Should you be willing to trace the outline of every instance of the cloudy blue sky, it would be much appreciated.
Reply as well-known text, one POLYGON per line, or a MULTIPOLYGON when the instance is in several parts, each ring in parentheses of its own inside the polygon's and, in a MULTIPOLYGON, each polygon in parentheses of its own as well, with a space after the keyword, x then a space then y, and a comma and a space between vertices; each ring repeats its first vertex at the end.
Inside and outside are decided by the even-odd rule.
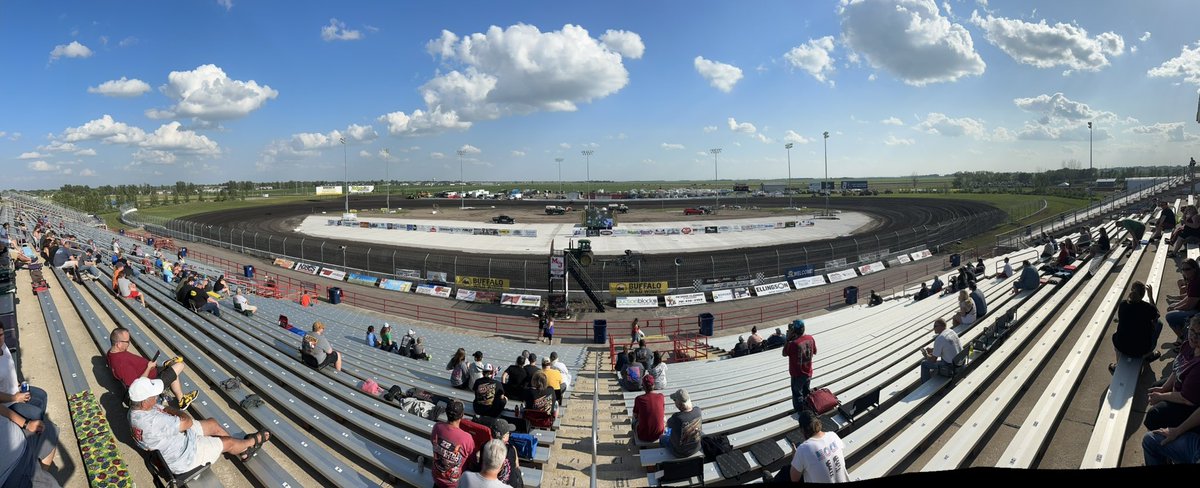
POLYGON ((796 178, 821 175, 823 130, 827 132, 831 176, 901 175, 969 170, 1031 170, 1057 168, 1069 159, 1088 164, 1088 121, 1093 121, 1095 166, 1183 163, 1197 152, 1197 87, 1200 83, 1200 36, 1185 19, 1200 19, 1200 2, 911 0, 514 2, 350 2, 213 0, 44 2, 1 0, 0 13, 0 152, 11 187, 46 188, 67 184, 215 182, 231 179, 342 179, 344 137, 352 179, 382 179, 388 164, 395 179, 456 179, 462 151, 468 180, 556 180, 555 158, 563 158, 563 178, 584 179, 583 149, 591 149, 591 176, 597 180, 711 179, 714 162, 706 150, 718 147, 721 178, 781 178, 787 174, 787 142, 796 178))

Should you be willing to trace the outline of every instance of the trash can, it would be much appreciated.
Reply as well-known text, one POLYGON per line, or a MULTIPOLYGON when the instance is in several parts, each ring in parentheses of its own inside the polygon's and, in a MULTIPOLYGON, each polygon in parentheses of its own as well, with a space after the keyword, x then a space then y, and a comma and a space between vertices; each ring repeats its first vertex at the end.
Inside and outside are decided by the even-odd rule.
POLYGON ((956 253, 950 255, 950 264, 952 268, 958 268, 961 264, 961 255, 956 253))
POLYGON ((125 234, 125 229, 121 228, 123 229, 119 229, 119 232, 118 230, 119 235, 124 236, 125 234))
POLYGON ((859 290, 857 286, 848 286, 844 288, 843 293, 844 298, 847 305, 852 305, 857 303, 858 299, 858 294, 859 290))
POLYGON ((605 344, 607 341, 607 323, 606 319, 596 319, 593 321, 594 341, 595 344, 605 344))
POLYGON ((187 247, 181 247, 178 252, 179 257, 182 258, 186 258, 188 254, 188 250, 187 247))
POLYGON ((713 336, 714 330, 714 316, 710 313, 702 313, 698 315, 699 331, 700 335, 709 337, 713 336))
POLYGON ((244 265, 243 268, 244 272, 244 276, 247 278, 253 279, 255 270, 253 265, 244 265))
POLYGON ((149 247, 153 249, 154 247, 155 239, 152 237, 149 238, 148 237, 146 242, 149 247))
POLYGON ((328 296, 330 304, 340 304, 342 299, 342 289, 339 287, 330 287, 328 290, 328 296))

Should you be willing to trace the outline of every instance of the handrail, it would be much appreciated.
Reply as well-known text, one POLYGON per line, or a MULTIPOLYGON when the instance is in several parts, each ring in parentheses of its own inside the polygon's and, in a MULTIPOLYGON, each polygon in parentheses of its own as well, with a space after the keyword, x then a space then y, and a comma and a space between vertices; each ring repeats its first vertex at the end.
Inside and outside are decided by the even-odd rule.
MULTIPOLYGON (((598 401, 599 368, 600 358, 598 356, 594 364, 593 378, 594 380, 593 387, 592 444, 592 460, 590 476, 590 488, 596 488, 597 484, 597 466, 598 444, 598 420, 599 416, 598 401)), ((602 352, 598 352, 597 355, 602 357, 602 352)))

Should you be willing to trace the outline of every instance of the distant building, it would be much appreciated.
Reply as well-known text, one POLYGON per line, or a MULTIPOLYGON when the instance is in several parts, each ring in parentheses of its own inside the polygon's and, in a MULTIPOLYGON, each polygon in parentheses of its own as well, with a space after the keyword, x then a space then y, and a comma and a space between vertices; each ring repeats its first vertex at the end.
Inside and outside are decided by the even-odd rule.
POLYGON ((1127 192, 1134 192, 1168 181, 1169 177, 1134 177, 1125 179, 1125 184, 1127 192))
POLYGON ((761 191, 767 193, 781 193, 787 190, 787 185, 783 183, 761 183, 761 191))
POLYGON ((1117 184, 1117 180, 1114 178, 1107 178, 1103 179, 1097 179, 1092 187, 1097 190, 1109 190, 1120 189, 1120 185, 1117 184))

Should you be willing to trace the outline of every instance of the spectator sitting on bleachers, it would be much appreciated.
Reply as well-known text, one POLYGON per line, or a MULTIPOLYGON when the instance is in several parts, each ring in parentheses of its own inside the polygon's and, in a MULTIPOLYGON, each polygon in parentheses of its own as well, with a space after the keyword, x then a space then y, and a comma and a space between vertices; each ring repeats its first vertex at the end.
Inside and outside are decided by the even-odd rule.
POLYGON ((921 365, 921 382, 926 381, 936 373, 941 365, 952 365, 955 358, 962 349, 959 337, 953 330, 948 327, 945 319, 939 318, 933 322, 933 330, 936 335, 931 348, 923 348, 922 353, 925 358, 921 365))
POLYGON ((1151 407, 1147 412, 1143 423, 1146 428, 1150 430, 1179 426, 1195 411, 1200 403, 1200 360, 1200 318, 1193 318, 1188 325, 1186 332, 1188 338, 1181 347, 1172 372, 1162 386, 1150 388, 1148 397, 1151 407))
POLYGON ((0 446, 0 486, 10 487, 56 487, 60 486, 50 473, 58 442, 58 430, 52 423, 38 420, 28 420, 4 406, 0 406, 0 446))
POLYGON ((342 368, 342 360, 340 352, 334 351, 328 340, 323 334, 326 326, 320 321, 313 323, 312 330, 302 338, 301 349, 302 361, 311 368, 318 369, 331 365, 340 372, 342 368))
POLYGON ((702 413, 700 408, 693 405, 686 389, 680 389, 670 395, 678 411, 669 418, 663 435, 660 439, 660 445, 673 453, 676 457, 685 458, 699 451, 701 446, 702 430, 702 413))
POLYGON ((199 287, 193 287, 188 293, 188 306, 198 313, 203 312, 211 313, 215 316, 220 317, 221 313, 218 302, 206 293, 204 289, 199 287))
POLYGON ((1077 252, 1081 252, 1092 245, 1091 233, 1090 229, 1087 225, 1083 225, 1080 230, 1080 236, 1073 246, 1077 248, 1077 252))
POLYGON ((661 352, 655 352, 652 366, 645 374, 646 377, 653 377, 655 381, 655 387, 660 390, 668 387, 667 378, 667 365, 663 359, 661 352))
POLYGON ((130 345, 130 334, 127 328, 120 327, 113 330, 110 334, 110 348, 106 354, 106 362, 114 378, 121 382, 124 387, 129 388, 136 379, 142 377, 153 379, 161 379, 166 386, 170 389, 175 398, 179 408, 186 410, 190 404, 197 396, 198 392, 194 391, 184 394, 178 377, 185 370, 182 358, 178 357, 166 360, 161 366, 129 351, 130 345))
POLYGON ((646 341, 643 339, 638 342, 638 347, 634 352, 634 360, 642 364, 643 370, 648 370, 653 357, 653 351, 646 345, 646 341))
POLYGON ((528 386, 529 381, 529 377, 525 370, 526 360, 526 356, 518 356, 514 364, 507 367, 502 375, 503 388, 506 396, 513 398, 521 398, 524 388, 528 386))
POLYGON ((1063 244, 1060 248, 1058 257, 1054 260, 1054 267, 1060 269, 1072 263, 1075 259, 1071 252, 1069 247, 1063 244))
POLYGON ((122 275, 117 282, 119 294, 123 298, 131 299, 139 301, 144 308, 146 305, 145 299, 137 289, 136 285, 129 280, 126 276, 122 275))
POLYGON ((620 375, 624 370, 627 365, 629 359, 628 356, 628 346, 622 346, 621 351, 617 353, 616 357, 614 359, 614 371, 620 375))
POLYGON ((528 382, 532 380, 533 376, 541 370, 537 363, 537 358, 536 354, 530 353, 526 355, 527 360, 527 364, 525 366, 526 375, 528 379, 526 385, 528 387, 528 382))
POLYGON ((1043 259, 1047 259, 1051 258, 1054 254, 1054 247, 1051 242, 1046 242, 1043 247, 1040 257, 1043 259))
POLYGON ((730 352, 731 358, 735 358, 744 356, 749 354, 749 349, 747 345, 743 336, 739 336, 737 342, 734 347, 730 352))
POLYGON ((1004 264, 1002 269, 1000 273, 995 278, 1002 279, 1006 279, 1013 276, 1015 274, 1008 257, 1005 257, 1003 262, 1004 264))
POLYGON ((257 310, 257 306, 251 305, 249 304, 247 299, 241 291, 241 288, 234 289, 234 310, 240 312, 247 316, 252 316, 257 310))
POLYGON ((158 451, 172 472, 180 474, 218 461, 223 453, 237 454, 242 461, 246 461, 270 439, 270 432, 266 430, 249 435, 243 439, 235 439, 214 419, 195 420, 184 411, 162 406, 157 403, 157 396, 163 392, 163 381, 141 377, 135 380, 129 387, 129 396, 131 403, 129 418, 134 440, 142 450, 158 451))
POLYGON ((1165 318, 1166 322, 1177 335, 1176 346, 1182 343, 1187 337, 1185 327, 1190 318, 1200 312, 1200 272, 1197 261, 1189 258, 1182 263, 1179 269, 1183 277, 1179 282, 1181 296, 1168 297, 1168 306, 1165 318))
POLYGON ((1040 284, 1040 278, 1036 269, 1031 266, 1029 261, 1025 260, 1022 264, 1022 268, 1021 275, 1014 284, 1013 295, 1026 290, 1036 290, 1040 284))
POLYGON ((101 274, 97 267, 97 260, 95 252, 86 252, 80 257, 81 261, 77 268, 77 273, 81 279, 87 279, 96 280, 100 279, 101 274))
POLYGON ((1196 464, 1200 457, 1200 434, 1196 430, 1200 425, 1200 409, 1197 409, 1182 423, 1175 427, 1166 427, 1146 432, 1143 436, 1142 445, 1144 456, 1144 462, 1146 466, 1155 466, 1167 464, 1196 464))
POLYGON ((560 405, 562 404, 563 388, 562 376, 560 372, 552 367, 552 363, 549 358, 542 358, 542 368, 541 372, 546 376, 547 385, 554 390, 556 403, 560 405))
POLYGON ((219 295, 224 295, 228 291, 228 287, 224 275, 220 275, 213 283, 210 291, 219 295))
POLYGON ((813 374, 812 359, 817 353, 817 346, 813 337, 805 334, 805 323, 798 319, 793 321, 792 326, 787 337, 787 343, 782 351, 782 356, 787 357, 791 387, 793 410, 797 412, 803 410, 805 401, 810 393, 810 384, 813 374))
POLYGON ((366 344, 370 347, 375 348, 379 347, 379 341, 378 336, 375 332, 375 326, 368 326, 368 327, 365 339, 366 344))
POLYGON ((417 337, 409 349, 408 355, 411 359, 428 361, 431 359, 430 355, 426 353, 423 337, 417 337))
POLYGON ((979 257, 975 266, 973 272, 975 276, 982 276, 986 274, 986 266, 982 257, 979 257))
POLYGON ((973 302, 975 307, 975 311, 976 319, 982 318, 987 312, 987 304, 985 295, 980 291, 975 283, 968 284, 969 295, 973 302))
POLYGON ((504 418, 488 419, 477 417, 476 421, 487 426, 491 429, 492 439, 499 441, 505 446, 505 459, 497 475, 498 481, 514 488, 524 488, 524 482, 522 473, 520 469, 516 448, 510 444, 511 433, 515 431, 515 427, 504 418))
POLYGON ((877 294, 875 290, 871 290, 869 297, 868 306, 877 306, 883 303, 883 298, 877 294))
POLYGON ((944 284, 941 280, 939 276, 935 276, 933 280, 930 285, 928 292, 930 296, 934 296, 942 291, 944 284))
POLYGON ((784 334, 780 328, 776 328, 774 333, 766 339, 765 344, 765 349, 769 350, 781 347, 785 344, 786 340, 784 334))
POLYGON ((638 318, 634 318, 631 325, 631 341, 630 345, 636 344, 645 338, 645 333, 640 327, 638 322, 638 318))
POLYGON ((626 367, 621 374, 622 377, 620 382, 623 388, 627 391, 639 391, 645 372, 642 368, 640 363, 632 360, 632 353, 629 353, 626 367))
POLYGON ((524 404, 523 415, 530 426, 540 428, 552 428, 557 413, 555 390, 549 386, 545 372, 539 371, 530 379, 530 385, 523 393, 524 404))
POLYGON ((923 282, 922 282, 918 291, 914 297, 914 301, 920 301, 930 296, 930 291, 927 285, 923 282))
POLYGON ((29 391, 21 393, 15 362, 12 354, 6 346, 4 340, 6 334, 0 333, 0 404, 11 411, 27 420, 44 420, 47 403, 47 394, 43 389, 33 386, 29 386, 29 391))
MULTIPOLYGON (((404 354, 408 356, 416 341, 416 332, 411 328, 407 330, 407 334, 400 338, 398 348, 404 354)), ((389 325, 386 322, 385 325, 389 325)), ((390 324, 389 329, 390 331, 390 324)))
POLYGON ((493 439, 482 446, 479 454, 480 460, 480 472, 465 472, 457 485, 460 488, 495 488, 508 487, 509 485, 500 481, 499 476, 505 462, 507 448, 502 442, 493 439))
POLYGON ((507 403, 507 397, 504 393, 503 385, 494 378, 496 369, 490 363, 484 366, 483 376, 474 383, 472 389, 474 393, 473 407, 476 414, 491 417, 498 417, 504 410, 507 403))
POLYGON ((645 442, 654 442, 660 439, 665 430, 665 400, 662 394, 655 391, 660 389, 654 377, 646 376, 643 381, 643 389, 644 393, 635 398, 632 421, 632 430, 638 441, 645 442))
POLYGON ((844 454, 844 443, 835 432, 824 432, 820 417, 808 411, 800 412, 800 422, 802 431, 806 440, 797 445, 789 467, 782 469, 774 481, 780 483, 789 482, 794 483, 844 483, 849 481, 844 454), (787 480, 783 475, 787 473, 787 480))
POLYGON ((472 385, 481 378, 482 378, 485 367, 485 363, 482 362, 484 355, 481 351, 475 351, 473 355, 473 361, 468 363, 468 374, 467 378, 468 390, 470 390, 472 385))
POLYGON ((1100 227, 1099 234, 1096 244, 1098 251, 1103 254, 1108 252, 1111 248, 1110 238, 1107 229, 1104 227, 1100 227))
MULTIPOLYGON (((1144 298, 1148 292, 1152 292, 1152 287, 1136 280, 1131 286, 1128 298, 1119 304, 1117 313, 1118 321, 1116 330, 1112 337, 1113 345, 1117 352, 1131 357, 1151 361, 1157 360, 1161 355, 1155 350, 1162 327, 1159 311, 1156 306, 1145 301, 1144 298)), ((1115 371, 1116 364, 1109 364, 1110 372, 1115 371)))
POLYGON ((385 322, 380 332, 380 342, 378 347, 386 351, 394 353, 398 351, 398 344, 392 340, 392 330, 389 324, 385 322))
POLYGON ((1168 253, 1168 257, 1173 257, 1179 254, 1186 244, 1189 239, 1193 239, 1200 238, 1200 213, 1197 212, 1197 207, 1193 205, 1187 205, 1183 211, 1183 218, 1173 234, 1171 239, 1172 245, 1168 253))
POLYGON ((752 326, 751 333, 746 343, 749 353, 755 353, 761 351, 761 346, 763 339, 758 333, 757 326, 752 326))
POLYGON ((559 371, 562 377, 563 390, 570 389, 572 382, 572 377, 566 365, 559 358, 557 352, 551 352, 550 357, 551 364, 553 368, 559 371))
POLYGON ((452 387, 457 389, 466 390, 470 390, 469 376, 469 365, 467 361, 465 349, 459 348, 451 358, 447 364, 446 368, 450 373, 450 382, 452 387))

